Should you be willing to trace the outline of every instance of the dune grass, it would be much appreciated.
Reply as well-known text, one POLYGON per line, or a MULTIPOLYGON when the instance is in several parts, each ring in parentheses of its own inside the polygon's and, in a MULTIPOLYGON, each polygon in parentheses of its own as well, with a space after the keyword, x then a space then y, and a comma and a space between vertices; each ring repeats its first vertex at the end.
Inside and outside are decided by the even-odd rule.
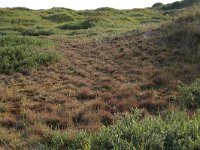
POLYGON ((145 10, 141 9, 125 10, 120 10, 108 8, 101 8, 96 10, 76 11, 63 8, 54 8, 47 10, 33 10, 18 8, 8 9, 0 8, 0 34, 14 34, 36 36, 63 35, 70 38, 92 37, 99 36, 99 34, 106 34, 111 35, 116 33, 120 33, 125 31, 134 29, 137 26, 141 24, 154 23, 158 23, 169 18, 167 15, 163 15, 160 11, 151 9, 147 9, 145 10), (77 32, 74 34, 72 32, 77 32), (74 37, 71 35, 76 35, 74 37), (88 36, 88 32, 90 33, 88 36))

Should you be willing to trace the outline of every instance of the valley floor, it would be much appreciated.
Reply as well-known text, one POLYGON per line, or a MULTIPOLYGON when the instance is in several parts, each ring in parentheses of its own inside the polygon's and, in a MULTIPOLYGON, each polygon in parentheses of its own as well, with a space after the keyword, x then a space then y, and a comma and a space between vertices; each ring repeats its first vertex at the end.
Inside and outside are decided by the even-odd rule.
POLYGON ((126 33, 111 39, 85 41, 69 40, 52 37, 50 39, 56 41, 57 45, 57 49, 62 56, 61 60, 55 64, 41 67, 36 70, 22 72, 9 75, 0 74, 1 93, 5 100, 3 104, 6 110, 2 110, 0 124, 2 128, 7 127, 13 132, 8 136, 18 137, 17 141, 12 142, 26 141, 23 139, 28 139, 28 143, 34 143, 43 140, 44 133, 48 130, 58 129, 72 132, 79 130, 96 131, 103 125, 111 125, 118 117, 131 111, 132 108, 138 108, 142 110, 144 114, 153 114, 160 113, 168 108, 175 109, 171 104, 170 100, 176 95, 177 84, 181 84, 181 80, 193 78, 196 76, 191 75, 192 70, 199 71, 195 67, 180 63, 176 47, 170 49, 162 44, 162 39, 158 38, 162 31, 158 29, 144 32, 134 31, 126 33))

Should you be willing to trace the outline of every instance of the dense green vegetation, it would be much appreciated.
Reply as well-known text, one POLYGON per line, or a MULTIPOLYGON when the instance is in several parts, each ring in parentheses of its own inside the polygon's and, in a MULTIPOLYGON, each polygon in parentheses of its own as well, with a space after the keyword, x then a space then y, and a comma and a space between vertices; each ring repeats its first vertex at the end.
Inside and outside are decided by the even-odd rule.
POLYGON ((68 13, 64 12, 60 12, 60 13, 51 14, 43 17, 43 18, 56 22, 60 23, 65 22, 70 22, 75 20, 75 17, 72 15, 68 13))
POLYGON ((199 5, 200 3, 200 1, 198 0, 181 0, 183 1, 178 1, 168 4, 159 3, 159 2, 154 4, 152 7, 153 8, 164 10, 166 11, 167 10, 171 10, 178 9, 176 10, 180 9, 185 8, 192 6, 199 5))
POLYGON ((70 38, 98 36, 107 35, 111 35, 133 29, 143 24, 145 26, 146 23, 158 23, 169 18, 168 15, 163 15, 159 10, 145 9, 120 10, 109 8, 102 8, 95 10, 76 11, 68 9, 62 8, 54 8, 47 10, 30 10, 22 8, 18 8, 8 9, 0 8, 0 34, 3 35, 13 34, 37 36, 44 35, 46 36, 51 35, 64 35, 70 38))
POLYGON ((123 150, 131 149, 140 150, 150 150, 148 149, 157 150, 169 149, 174 150, 182 150, 187 149, 194 150, 199 149, 200 145, 200 116, 198 113, 191 118, 187 117, 187 114, 183 112, 171 112, 162 116, 153 117, 153 116, 146 117, 141 120, 141 113, 137 110, 131 115, 127 116, 120 121, 118 121, 115 125, 108 127, 103 127, 98 133, 94 134, 82 133, 72 138, 70 138, 67 134, 60 131, 55 132, 50 135, 46 134, 48 141, 44 144, 40 144, 41 149, 52 150, 66 149, 74 150, 78 149, 91 150, 112 150, 110 149, 123 150))
POLYGON ((36 67, 42 64, 46 64, 51 62, 57 60, 58 56, 58 54, 50 49, 52 49, 54 45, 53 43, 49 41, 31 37, 25 36, 13 36, 9 35, 11 36, 1 36, 0 39, 0 71, 1 73, 5 73, 17 71, 22 71, 29 68, 36 67), (50 50, 43 50, 45 49, 49 49, 50 50))
POLYGON ((163 10, 167 10, 178 9, 191 6, 200 4, 200 1, 198 0, 182 0, 184 1, 179 1, 169 4, 166 5, 162 7, 163 10))
POLYGON ((182 108, 191 108, 193 109, 200 108, 200 79, 197 79, 195 82, 188 86, 189 85, 186 85, 179 87, 179 96, 177 98, 178 103, 182 106, 184 107, 182 108))

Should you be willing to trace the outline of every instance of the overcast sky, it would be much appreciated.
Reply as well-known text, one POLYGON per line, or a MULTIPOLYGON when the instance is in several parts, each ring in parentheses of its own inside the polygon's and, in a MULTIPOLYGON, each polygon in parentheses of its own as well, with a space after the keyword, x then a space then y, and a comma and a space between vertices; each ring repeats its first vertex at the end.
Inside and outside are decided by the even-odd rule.
POLYGON ((110 7, 120 9, 126 9, 139 8, 150 7, 155 3, 157 2, 168 3, 174 2, 176 0, 0 0, 0 7, 25 7, 33 9, 48 9, 54 7, 64 7, 77 10, 90 9, 94 9, 102 7, 110 7))

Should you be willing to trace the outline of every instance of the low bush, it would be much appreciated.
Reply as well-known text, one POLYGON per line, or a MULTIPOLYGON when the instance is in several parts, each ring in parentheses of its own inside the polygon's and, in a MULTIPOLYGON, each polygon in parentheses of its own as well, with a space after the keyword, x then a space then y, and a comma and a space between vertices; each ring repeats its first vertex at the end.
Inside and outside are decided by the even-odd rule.
POLYGON ((70 23, 68 23, 58 28, 63 29, 64 29, 67 30, 65 29, 72 30, 87 29, 95 26, 96 25, 96 21, 91 19, 89 19, 82 21, 78 21, 70 23))
POLYGON ((58 59, 58 54, 54 51, 53 50, 54 44, 49 41, 37 38, 25 36, 1 36, 0 39, 0 72, 3 73, 8 73, 16 71, 22 71, 29 68, 36 67, 40 65, 49 63, 54 61, 58 59))
POLYGON ((59 29, 72 30, 87 29, 94 27, 98 25, 101 26, 102 24, 102 26, 106 24, 107 22, 107 20, 100 17, 95 17, 97 18, 89 18, 81 21, 77 21, 69 23, 66 24, 58 28, 61 28, 59 29))
POLYGON ((54 31, 50 29, 42 27, 40 27, 36 26, 38 27, 29 28, 22 31, 22 35, 37 36, 43 35, 46 36, 53 35, 54 33, 54 31))
POLYGON ((198 0, 183 0, 181 1, 177 1, 170 4, 168 4, 162 7, 163 10, 167 10, 178 9, 191 6, 195 5, 200 4, 200 1, 198 0))
POLYGON ((186 113, 182 112, 171 112, 162 116, 148 116, 141 120, 141 114, 137 109, 131 115, 127 116, 120 121, 118 121, 115 125, 108 127, 103 127, 99 132, 95 133, 81 133, 74 137, 70 137, 65 133, 57 132, 50 137, 46 143, 39 143, 41 149, 49 149, 53 150, 66 149, 74 150, 78 149, 97 150, 109 150, 113 149, 118 150, 126 150, 130 149, 139 150, 143 149, 160 150, 166 149, 175 150, 181 150, 186 149, 195 150, 199 149, 200 145, 200 117, 198 114, 189 119, 186 113))
POLYGON ((52 14, 48 16, 45 16, 44 19, 46 19, 51 20, 51 21, 60 23, 63 22, 70 22, 75 20, 74 16, 70 15, 72 14, 67 13, 59 12, 61 13, 52 14))
POLYGON ((188 108, 200 108, 200 79, 197 79, 195 82, 190 85, 186 85, 179 87, 179 96, 177 98, 177 102, 182 106, 188 108))
POLYGON ((160 8, 164 6, 164 4, 162 3, 158 3, 160 2, 153 4, 152 8, 160 8))

